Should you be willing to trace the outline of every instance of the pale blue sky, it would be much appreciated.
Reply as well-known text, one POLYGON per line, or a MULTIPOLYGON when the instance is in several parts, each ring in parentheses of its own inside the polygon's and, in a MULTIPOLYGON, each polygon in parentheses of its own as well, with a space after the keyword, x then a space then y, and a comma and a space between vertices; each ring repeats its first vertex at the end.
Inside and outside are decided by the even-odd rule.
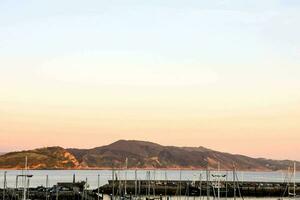
POLYGON ((79 53, 94 51, 115 51, 138 52, 173 60, 198 60, 215 63, 223 62, 244 62, 244 59, 257 61, 280 56, 285 60, 299 61, 297 50, 299 43, 299 15, 300 2, 295 0, 263 0, 235 1, 231 0, 207 1, 183 1, 173 0, 131 1, 72 1, 0 1, 1 55, 40 55, 53 56, 62 54, 79 53))
POLYGON ((119 139, 144 139, 166 144, 197 146, 201 139, 201 145, 221 150, 257 156, 268 156, 276 158, 300 158, 288 147, 299 148, 295 141, 300 140, 298 118, 300 114, 300 1, 296 0, 184 0, 142 0, 48 1, 26 1, 0 0, 0 85, 0 123, 0 136, 5 139, 0 141, 0 150, 11 150, 51 145, 82 147, 98 146, 119 139), (72 138, 69 144, 66 140, 56 141, 57 137, 40 138, 33 142, 23 135, 35 137, 41 133, 54 133, 59 133, 64 138, 72 138), (272 137, 275 142, 267 146, 263 143, 258 144, 256 152, 252 150, 249 141, 257 142, 272 137), (281 152, 264 154, 269 148, 277 145, 281 152), (93 138, 84 144, 81 143, 82 137, 93 138), (233 146, 230 142, 234 137, 240 144, 233 146), (101 138, 101 144, 96 142, 95 137, 101 138), (209 118, 216 123, 206 123, 209 118), (174 134, 172 138, 167 137, 170 133, 174 134))

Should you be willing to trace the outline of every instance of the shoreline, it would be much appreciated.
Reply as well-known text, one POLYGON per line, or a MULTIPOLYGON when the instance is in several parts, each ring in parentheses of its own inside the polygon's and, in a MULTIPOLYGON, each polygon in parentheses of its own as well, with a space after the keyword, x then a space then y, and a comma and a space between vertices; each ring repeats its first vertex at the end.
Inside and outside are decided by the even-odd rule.
MULTIPOLYGON (((98 168, 49 168, 37 169, 31 168, 33 169, 28 168, 28 170, 33 171, 31 170, 38 171, 48 170, 51 171, 59 171, 63 170, 68 171, 75 171, 73 170, 81 171, 90 170, 88 171, 107 170, 125 170, 132 171, 137 170, 141 171, 154 170, 165 171, 163 170, 173 171, 177 171, 181 170, 186 171, 205 171, 208 169, 204 168, 113 168, 102 167, 98 168)), ((236 169, 236 171, 243 172, 285 172, 288 170, 282 170, 284 169, 278 170, 262 170, 258 169, 248 170, 243 169, 241 170, 236 169)), ((0 168, 1 171, 5 171, 5 170, 9 171, 18 170, 24 170, 24 168, 0 168)), ((232 169, 220 169, 220 171, 232 171, 232 169)), ((210 167, 209 171, 216 171, 219 169, 211 168, 210 167)), ((298 173, 300 170, 297 170, 298 173)))

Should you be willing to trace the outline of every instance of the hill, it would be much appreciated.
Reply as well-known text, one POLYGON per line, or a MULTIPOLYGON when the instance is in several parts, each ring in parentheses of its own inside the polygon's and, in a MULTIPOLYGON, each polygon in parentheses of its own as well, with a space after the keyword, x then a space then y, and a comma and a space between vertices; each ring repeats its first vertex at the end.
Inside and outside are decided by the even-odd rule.
POLYGON ((20 169, 24 168, 26 155, 28 159, 28 167, 31 169, 71 169, 79 167, 79 164, 75 157, 68 151, 60 147, 48 147, 46 148, 42 148, 33 150, 17 152, 13 152, 5 154, 0 156, 0 168, 5 169, 20 169))
POLYGON ((130 140, 120 140, 109 145, 88 149, 64 149, 60 147, 51 147, 25 151, 8 153, 0 156, 0 168, 13 169, 23 168, 25 155, 28 157, 29 168, 34 169, 83 169, 116 168, 124 168, 126 158, 128 158, 128 168, 175 168, 196 169, 217 168, 219 161, 222 169, 232 169, 233 162, 239 170, 261 171, 272 170, 284 170, 291 166, 294 161, 284 160, 284 161, 259 158, 253 158, 241 155, 237 155, 215 151, 202 147, 186 147, 164 146, 150 142, 130 140))

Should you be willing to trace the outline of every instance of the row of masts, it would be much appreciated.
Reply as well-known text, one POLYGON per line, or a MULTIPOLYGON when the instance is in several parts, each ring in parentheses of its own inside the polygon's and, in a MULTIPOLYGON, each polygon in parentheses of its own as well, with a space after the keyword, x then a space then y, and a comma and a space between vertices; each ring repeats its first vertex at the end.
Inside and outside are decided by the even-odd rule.
MULTIPOLYGON (((21 177, 22 179, 23 196, 23 200, 28 200, 27 190, 29 186, 29 182, 32 175, 28 174, 28 162, 26 156, 25 161, 25 166, 23 171, 21 175, 17 175, 16 180, 16 190, 18 187, 18 178, 21 177)), ((220 188, 222 178, 226 177, 227 180, 227 175, 221 174, 220 163, 218 163, 218 173, 213 175, 215 184, 214 186, 217 190, 217 195, 214 195, 220 200, 221 186, 220 188)), ((233 184, 234 200, 236 199, 238 195, 241 196, 239 189, 238 179, 235 166, 233 164, 233 184), (237 195, 237 191, 239 194, 237 195)), ((290 186, 288 192, 289 196, 296 198, 296 163, 294 163, 293 172, 293 176, 290 176, 289 175, 288 185, 290 184, 293 177, 293 192, 290 192, 290 186)), ((116 178, 116 173, 114 169, 112 171, 112 179, 113 183, 112 188, 112 200, 115 200, 115 186, 114 182, 116 178)), ((125 163, 126 165, 124 185, 124 195, 127 196, 127 170, 128 160, 127 157, 125 163)), ((3 189, 3 199, 5 199, 6 192, 7 186, 7 173, 5 170, 4 174, 3 189)), ((140 184, 137 179, 137 170, 135 170, 135 189, 134 191, 136 197, 137 195, 140 184)), ((183 171, 179 170, 179 192, 178 196, 182 196, 181 192, 182 190, 181 186, 182 178, 182 172, 183 171)), ((150 181, 151 183, 150 171, 148 171, 146 175, 149 182, 147 196, 150 196, 150 190, 151 186, 150 181)), ((100 193, 100 174, 98 174, 98 181, 97 190, 98 200, 101 198, 100 193)), ((207 169, 206 172, 206 181, 210 182, 211 175, 211 171, 207 169)), ((210 200, 210 190, 207 186, 207 200, 210 200)), ((46 188, 49 188, 49 179, 47 174, 46 177, 46 188)), ((49 200, 47 192, 49 191, 46 189, 46 200, 49 200)), ((165 180, 167 180, 167 174, 165 171, 165 180)), ((202 174, 200 174, 200 181, 202 181, 202 174)), ((288 169, 288 174, 290 174, 291 168, 288 169)), ((86 184, 87 186, 87 179, 86 184)), ((201 197, 201 190, 200 195, 201 197)), ((155 177, 155 172, 154 175, 155 177)))
MULTIPOLYGON (((207 182, 213 182, 210 180, 211 176, 211 175, 216 179, 212 181, 214 182, 214 183, 213 187, 217 189, 217 194, 214 194, 214 199, 220 199, 221 197, 221 182, 227 182, 227 174, 222 174, 221 171, 220 167, 220 163, 218 163, 218 169, 216 174, 212 174, 210 170, 206 169, 206 178, 207 182), (222 179, 226 178, 226 180, 222 180, 222 179)), ((238 182, 239 184, 238 176, 237 174, 235 165, 233 164, 232 176, 233 178, 233 199, 236 200, 237 196, 243 198, 239 186, 238 182)), ((296 198, 297 194, 296 193, 296 164, 294 161, 293 174, 294 175, 290 175, 290 166, 288 170, 288 175, 290 178, 288 182, 287 183, 288 188, 290 189, 289 185, 290 185, 292 177, 293 177, 293 192, 292 194, 289 190, 289 196, 296 198)), ((115 182, 114 184, 115 178, 115 170, 112 170, 112 183, 113 181, 112 188, 113 186, 112 195, 112 199, 114 200, 115 194, 115 182)), ((181 181, 182 183, 182 172, 183 171, 179 170, 179 182, 178 186, 179 188, 179 192, 178 196, 181 197, 182 186, 181 181)), ((150 197, 150 188, 151 186, 150 181, 151 183, 150 176, 150 171, 147 171, 146 176, 149 183, 148 186, 147 192, 146 196, 150 197)), ((138 187, 139 183, 136 177, 138 177, 136 175, 137 171, 135 169, 135 181, 134 185, 135 189, 135 196, 137 196, 137 190, 141 190, 138 187)), ((124 194, 126 197, 127 193, 127 170, 125 171, 124 190, 124 194)), ((209 187, 206 187, 207 200, 210 200, 210 193, 211 191, 209 187)), ((202 174, 200 174, 200 183, 202 180, 202 174)), ((166 173, 165 172, 165 182, 167 179, 166 173)), ((124 169, 127 169, 127 158, 126 161, 126 168, 124 169)), ((155 192, 153 192, 153 196, 155 196, 155 192)), ((201 195, 201 189, 200 191, 200 197, 201 195)), ((155 175, 155 170, 154 172, 154 177, 155 175)))

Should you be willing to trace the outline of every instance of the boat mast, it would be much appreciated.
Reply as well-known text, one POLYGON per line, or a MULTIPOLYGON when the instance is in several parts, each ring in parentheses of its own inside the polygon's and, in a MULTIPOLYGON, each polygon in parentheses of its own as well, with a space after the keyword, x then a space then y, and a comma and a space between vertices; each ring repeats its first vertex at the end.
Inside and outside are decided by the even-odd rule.
POLYGON ((7 186, 6 177, 7 173, 5 170, 4 174, 4 178, 3 187, 3 200, 5 200, 6 190, 6 184, 7 186))
POLYGON ((139 198, 140 200, 141 187, 141 180, 139 180, 138 183, 138 192, 139 198))
POLYGON ((199 199, 201 200, 202 192, 202 174, 200 171, 199 182, 199 199))
POLYGON ((153 170, 153 189, 152 187, 153 191, 153 196, 155 196, 155 192, 156 180, 156 172, 157 171, 153 170))
POLYGON ((45 192, 46 200, 48 200, 48 186, 49 184, 48 175, 46 175, 46 185, 45 192))
POLYGON ((206 174, 207 178, 206 176, 206 182, 207 196, 207 200, 211 199, 210 198, 210 184, 209 186, 210 178, 210 173, 208 168, 207 166, 206 174))
POLYGON ((86 177, 85 191, 84 195, 85 193, 85 199, 87 199, 87 194, 88 196, 87 192, 88 186, 88 178, 86 177))
POLYGON ((114 173, 115 175, 114 171, 114 167, 112 170, 112 184, 113 182, 112 189, 112 200, 114 200, 114 187, 115 183, 114 178, 115 180, 115 176, 114 173))
POLYGON ((165 184, 164 182, 165 188, 164 187, 165 190, 165 199, 167 199, 167 171, 165 171, 165 184))
POLYGON ((295 199, 296 195, 296 162, 294 162, 294 195, 293 193, 295 199))
POLYGON ((290 172, 290 165, 287 170, 287 183, 288 191, 288 195, 290 195, 290 183, 292 178, 290 172))
POLYGON ((228 171, 226 171, 226 175, 225 184, 226 195, 225 200, 227 200, 228 194, 228 171))
POLYGON ((122 185, 122 181, 123 181, 120 174, 121 173, 119 169, 117 172, 117 177, 119 177, 119 179, 117 178, 115 179, 119 181, 117 181, 118 187, 117 193, 116 193, 118 198, 121 198, 122 192, 122 188, 123 190, 122 185))
POLYGON ((100 174, 98 174, 97 186, 97 190, 98 196, 97 194, 98 198, 97 199, 99 200, 100 198, 100 174))
POLYGON ((181 184, 182 176, 182 172, 180 168, 180 177, 179 188, 179 192, 180 200, 181 200, 181 184))
POLYGON ((217 183, 218 187, 218 200, 220 199, 220 162, 218 162, 218 177, 217 175, 218 179, 218 185, 217 183))
POLYGON ((137 170, 135 170, 135 197, 137 197, 137 170))
POLYGON ((23 200, 26 200, 27 186, 26 188, 27 181, 26 177, 27 179, 27 161, 28 163, 27 159, 27 155, 25 158, 25 170, 24 174, 25 172, 24 180, 23 185, 24 183, 23 188, 23 200))
MULTIPOLYGON (((58 184, 57 182, 56 189, 56 200, 58 200, 59 194, 59 189, 58 184)), ((84 197, 84 189, 83 187, 82 198, 83 200, 84 197)))
POLYGON ((127 173, 128 163, 128 159, 126 156, 125 165, 125 178, 124 187, 125 189, 124 194, 127 195, 127 173))
POLYGON ((148 198, 150 198, 150 193, 151 187, 150 183, 151 185, 150 174, 151 176, 150 171, 147 171, 147 174, 148 178, 147 176, 148 180, 148 198))
POLYGON ((235 164, 233 164, 233 188, 234 196, 234 200, 236 200, 236 171, 235 164))

